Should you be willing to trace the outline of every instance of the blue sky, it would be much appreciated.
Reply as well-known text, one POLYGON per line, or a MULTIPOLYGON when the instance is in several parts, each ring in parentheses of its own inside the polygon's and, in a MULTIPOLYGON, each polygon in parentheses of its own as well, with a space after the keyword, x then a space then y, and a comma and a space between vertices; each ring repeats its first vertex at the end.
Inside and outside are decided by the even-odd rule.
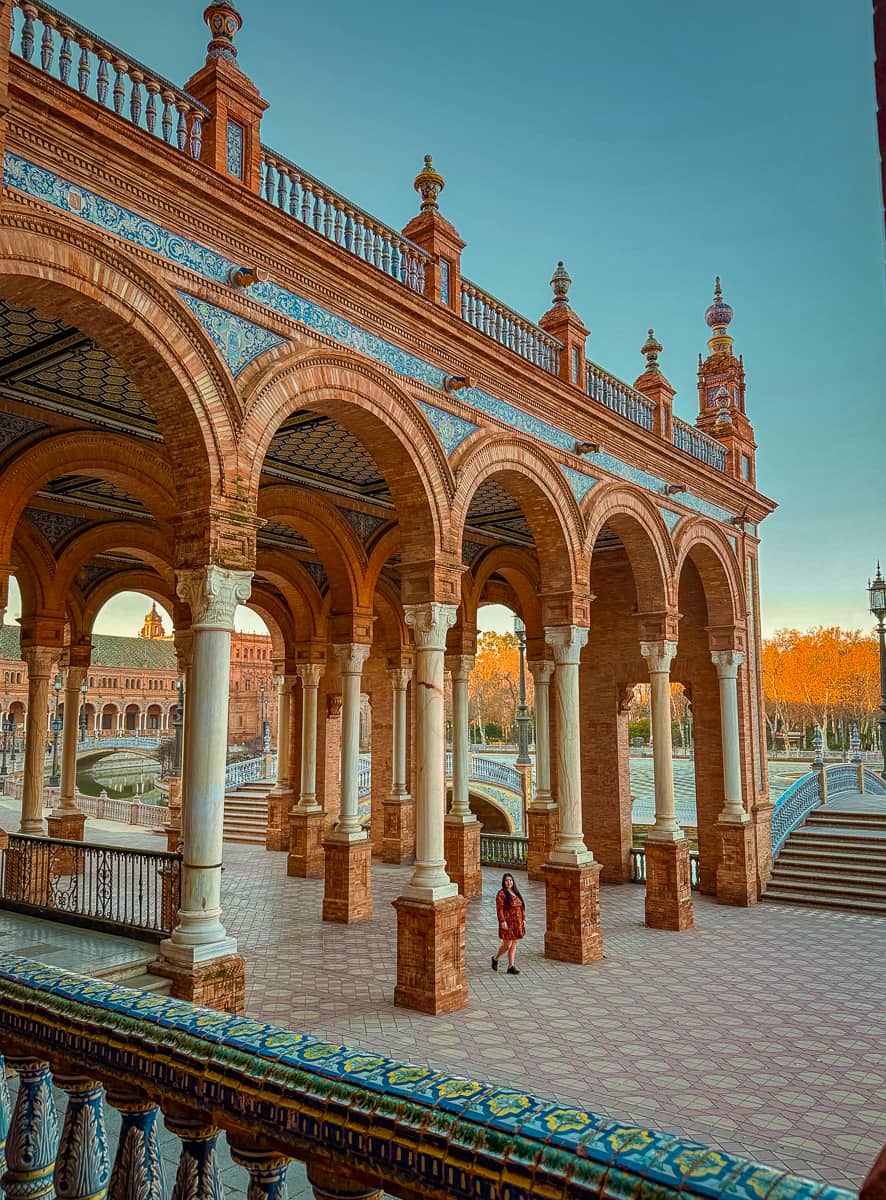
MULTIPOLYGON (((717 272, 736 314, 731 331, 748 368, 748 411, 758 439, 758 483, 781 507, 764 525, 761 573, 764 627, 822 624, 868 627, 865 584, 878 555, 886 559, 883 507, 884 389, 883 231, 876 150, 870 0, 748 0, 726 7, 685 0, 635 0, 634 4, 574 0, 543 7, 525 0, 451 0, 444 6, 341 0, 335 6, 241 0, 240 63, 272 105, 264 119, 263 140, 395 227, 404 225, 418 209, 411 182, 427 151, 448 182, 440 206, 468 243, 462 267, 470 278, 535 320, 549 306, 551 268, 563 258, 573 278, 572 303, 591 330, 589 355, 628 382, 641 370, 640 347, 651 324, 664 345, 661 366, 678 391, 676 411, 691 422, 697 410, 694 372, 708 332, 703 319, 717 272)), ((147 22, 143 7, 112 0, 60 0, 62 9, 175 81, 183 82, 203 61, 202 3, 153 0, 147 22)))

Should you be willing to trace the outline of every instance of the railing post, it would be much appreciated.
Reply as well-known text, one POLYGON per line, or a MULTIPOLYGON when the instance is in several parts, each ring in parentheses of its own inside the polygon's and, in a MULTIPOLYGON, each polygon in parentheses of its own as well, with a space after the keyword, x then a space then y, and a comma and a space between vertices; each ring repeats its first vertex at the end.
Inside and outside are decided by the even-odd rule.
POLYGON ((216 1127, 197 1118, 186 1118, 165 1114, 166 1128, 182 1140, 182 1151, 171 1200, 217 1200, 225 1194, 217 1151, 217 1142, 220 1130, 216 1127))
POLYGON ((112 1197, 142 1197, 146 1200, 166 1200, 167 1189, 159 1136, 159 1108, 146 1098, 133 1093, 109 1093, 107 1102, 121 1114, 121 1124, 115 1160, 113 1166, 109 1192, 112 1197))
POLYGON ((37 1059, 9 1059, 9 1064, 19 1075, 19 1088, 6 1145, 7 1169, 0 1181, 6 1200, 37 1200, 54 1195, 53 1178, 58 1131, 58 1122, 52 1089, 52 1079, 49 1064, 37 1059))
POLYGON ((107 1194, 111 1165, 103 1109, 103 1089, 100 1083, 86 1077, 56 1075, 55 1084, 67 1093, 68 1100, 59 1145, 54 1175, 55 1193, 59 1200, 99 1200, 107 1194))

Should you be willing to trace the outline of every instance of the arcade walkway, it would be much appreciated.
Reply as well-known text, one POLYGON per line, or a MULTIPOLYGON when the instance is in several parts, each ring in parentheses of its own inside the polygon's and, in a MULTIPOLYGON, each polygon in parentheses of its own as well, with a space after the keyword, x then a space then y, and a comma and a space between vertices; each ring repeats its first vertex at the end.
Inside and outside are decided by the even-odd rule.
MULTIPOLYGON (((430 1017, 394 1007, 396 922, 392 906, 407 869, 373 864, 376 918, 370 923, 348 927, 319 922, 323 881, 286 879, 284 855, 258 853, 254 847, 228 844, 222 894, 230 929, 247 959, 247 1012, 333 1040, 535 1091, 645 1126, 658 1127, 835 1184, 857 1187, 886 1139, 886 918, 766 904, 742 911, 695 896, 696 929, 682 934, 654 932, 643 925, 643 889, 633 886, 602 888, 602 920, 607 958, 600 964, 577 968, 542 957, 544 899, 541 884, 527 884, 528 928, 516 978, 490 972, 489 955, 496 943, 493 899, 498 875, 484 871, 485 898, 471 905, 467 928, 468 1008, 449 1016, 430 1017)), ((90 840, 118 840, 119 830, 91 821, 90 840)), ((157 835, 129 833, 127 843, 157 846, 157 835)), ((53 944, 66 935, 54 926, 53 944)))

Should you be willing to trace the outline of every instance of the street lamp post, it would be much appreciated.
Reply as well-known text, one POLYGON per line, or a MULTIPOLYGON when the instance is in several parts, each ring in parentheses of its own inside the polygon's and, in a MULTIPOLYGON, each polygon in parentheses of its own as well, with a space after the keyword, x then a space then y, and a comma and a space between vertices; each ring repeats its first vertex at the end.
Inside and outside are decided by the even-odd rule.
POLYGON ((260 682, 260 706, 262 749, 262 753, 266 755, 270 753, 270 724, 267 718, 267 709, 268 699, 266 692, 265 682, 263 678, 260 682))
POLYGON ((2 759, 0 759, 0 778, 5 783, 7 772, 7 758, 9 727, 10 723, 8 710, 9 706, 9 702, 8 698, 4 698, 3 703, 2 734, 2 759))
POLYGON ((81 702, 79 718, 80 741, 84 743, 86 739, 87 723, 86 699, 88 690, 88 683, 85 676, 80 687, 81 697, 81 702))
POLYGON ((517 746, 518 752, 516 762, 517 767, 531 765, 531 760, 529 754, 529 733, 530 719, 526 703, 525 656, 525 625, 519 617, 515 617, 514 628, 518 640, 519 652, 519 701, 515 720, 517 731, 517 746))
POLYGON ((880 740, 883 762, 882 776, 886 780, 886 582, 882 575, 878 560, 876 577, 868 583, 870 610, 877 622, 879 644, 880 686, 881 699, 880 708, 880 740))
POLYGON ((183 747, 182 731, 184 710, 184 680, 180 677, 176 685, 178 700, 176 711, 173 721, 175 743, 174 751, 173 775, 180 778, 182 773, 183 747))
POLYGON ((60 783, 58 757, 58 740, 63 724, 59 714, 60 693, 62 685, 61 675, 56 674, 54 682, 55 697, 54 712, 52 723, 52 757, 51 772, 49 782, 50 787, 58 787, 60 783))

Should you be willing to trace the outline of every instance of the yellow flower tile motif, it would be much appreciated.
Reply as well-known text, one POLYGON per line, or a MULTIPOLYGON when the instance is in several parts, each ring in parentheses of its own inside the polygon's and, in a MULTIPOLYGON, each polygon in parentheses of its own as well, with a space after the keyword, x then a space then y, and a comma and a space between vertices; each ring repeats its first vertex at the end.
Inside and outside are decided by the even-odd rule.
POLYGON ((491 1113, 496 1116, 518 1115, 532 1106, 532 1099, 526 1095, 514 1093, 497 1093, 490 1098, 487 1105, 491 1113))
POLYGON ((384 1065, 387 1060, 378 1056, 362 1055, 346 1059, 344 1063, 344 1068, 346 1072, 353 1073, 365 1072, 375 1070, 384 1065))
POLYGON ((457 1079, 450 1079, 441 1083, 437 1089, 438 1095, 445 1098, 454 1098, 469 1097, 475 1095, 482 1090, 482 1085, 476 1081, 457 1079))
POLYGON ((389 1073, 387 1078, 389 1083, 394 1084, 403 1084, 414 1083, 429 1078, 431 1073, 428 1069, 416 1067, 403 1067, 389 1073))
POLYGON ((586 1128, 591 1122, 590 1115, 584 1111, 571 1109, 559 1109, 549 1114, 545 1119, 545 1123, 551 1132, 559 1132, 580 1131, 586 1128))

